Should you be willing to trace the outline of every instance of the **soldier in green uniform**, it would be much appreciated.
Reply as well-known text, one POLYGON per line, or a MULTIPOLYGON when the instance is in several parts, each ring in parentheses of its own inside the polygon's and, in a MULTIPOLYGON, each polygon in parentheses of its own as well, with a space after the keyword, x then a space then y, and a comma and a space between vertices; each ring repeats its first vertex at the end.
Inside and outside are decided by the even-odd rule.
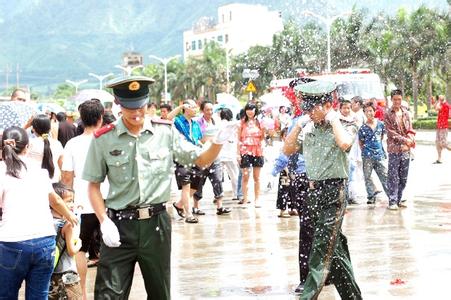
POLYGON ((121 106, 122 117, 115 123, 103 127, 96 132, 89 148, 82 178, 89 181, 88 191, 91 203, 100 222, 103 242, 101 246, 100 257, 95 285, 95 299, 128 299, 137 261, 143 276, 148 299, 170 299, 171 222, 165 206, 170 197, 173 160, 186 166, 195 164, 202 168, 209 166, 217 156, 224 142, 236 131, 236 126, 231 125, 220 130, 207 151, 196 147, 184 139, 172 125, 170 121, 146 118, 149 88, 154 79, 141 76, 130 76, 116 79, 108 83, 107 87, 112 87, 117 103, 121 106), (104 201, 100 192, 100 185, 107 176, 110 186, 108 196, 104 201))
POLYGON ((309 191, 303 209, 310 221, 306 223, 301 233, 306 235, 304 239, 313 239, 312 246, 309 257, 309 273, 300 299, 317 299, 326 281, 335 285, 342 299, 362 299, 360 290, 355 280, 346 239, 341 230, 342 222, 346 204, 345 199, 344 189, 348 173, 348 162, 347 153, 354 141, 357 131, 357 126, 352 123, 342 123, 332 106, 333 99, 336 89, 334 84, 326 82, 316 81, 299 85, 295 88, 301 93, 303 101, 303 109, 309 116, 313 124, 302 128, 305 124, 305 118, 301 118, 287 138, 284 145, 284 152, 290 154, 299 150, 298 136, 304 129, 303 153, 305 158, 307 175, 309 182, 309 191))

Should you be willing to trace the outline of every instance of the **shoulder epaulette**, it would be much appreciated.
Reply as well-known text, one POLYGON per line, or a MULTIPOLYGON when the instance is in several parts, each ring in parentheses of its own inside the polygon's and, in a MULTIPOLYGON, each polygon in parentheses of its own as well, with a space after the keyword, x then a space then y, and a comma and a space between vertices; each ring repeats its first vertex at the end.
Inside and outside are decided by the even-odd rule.
POLYGON ((95 139, 96 138, 98 138, 104 134, 114 129, 115 127, 115 125, 113 124, 109 124, 100 128, 94 132, 95 139))
POLYGON ((159 118, 152 118, 151 121, 152 123, 159 124, 169 125, 173 125, 173 121, 171 120, 167 120, 159 118))

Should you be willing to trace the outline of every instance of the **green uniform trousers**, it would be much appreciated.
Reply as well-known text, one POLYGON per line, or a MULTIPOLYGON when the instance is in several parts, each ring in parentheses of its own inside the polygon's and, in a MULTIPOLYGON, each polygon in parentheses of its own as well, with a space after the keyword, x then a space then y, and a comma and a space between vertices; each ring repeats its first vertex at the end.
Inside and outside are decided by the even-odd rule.
POLYGON ((163 213, 156 215, 151 218, 142 220, 131 220, 125 219, 113 221, 119 229, 121 245, 116 248, 107 247, 102 241, 100 252, 100 260, 98 265, 95 286, 95 299, 128 299, 133 279, 136 262, 138 262, 144 281, 147 294, 147 299, 155 299, 159 300, 170 299, 170 273, 171 239, 171 221, 168 214, 165 210, 163 213))
POLYGON ((335 180, 329 181, 324 181, 315 182, 315 189, 310 189, 307 198, 307 213, 311 218, 311 222, 306 223, 305 234, 310 236, 313 240, 312 247, 309 258, 309 272, 304 286, 304 290, 300 298, 304 300, 317 299, 327 280, 334 284, 342 299, 362 299, 361 292, 355 280, 346 238, 341 231, 342 222, 345 209, 345 197, 344 186, 345 180, 335 180))

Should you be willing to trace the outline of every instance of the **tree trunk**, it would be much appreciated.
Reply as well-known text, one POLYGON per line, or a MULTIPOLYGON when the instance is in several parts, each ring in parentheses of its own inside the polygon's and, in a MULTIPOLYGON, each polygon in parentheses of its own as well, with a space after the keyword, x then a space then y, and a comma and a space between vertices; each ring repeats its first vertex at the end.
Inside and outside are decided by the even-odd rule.
POLYGON ((418 77, 418 73, 416 69, 416 67, 414 67, 412 71, 412 91, 414 103, 414 119, 417 119, 418 115, 418 81, 419 81, 418 77))
POLYGON ((428 115, 430 115, 431 109, 431 100, 433 95, 432 82, 432 75, 431 73, 428 77, 428 81, 427 96, 427 111, 428 115))
MULTIPOLYGON (((446 98, 449 104, 450 102, 451 104, 451 80, 450 76, 451 68, 451 61, 450 63, 451 57, 451 48, 448 48, 445 58, 446 56, 447 60, 446 58, 446 62, 445 73, 446 71, 445 77, 447 82, 446 85, 446 98)), ((451 6, 450 4, 450 9, 449 9, 451 12, 451 6)))

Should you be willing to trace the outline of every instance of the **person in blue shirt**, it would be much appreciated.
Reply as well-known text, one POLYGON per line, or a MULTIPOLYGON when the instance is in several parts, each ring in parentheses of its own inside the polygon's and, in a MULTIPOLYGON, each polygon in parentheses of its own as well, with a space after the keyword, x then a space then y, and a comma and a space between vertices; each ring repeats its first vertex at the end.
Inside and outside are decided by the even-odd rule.
POLYGON ((375 197, 376 193, 371 180, 371 174, 374 169, 379 179, 386 194, 388 195, 387 182, 386 154, 382 143, 385 132, 384 123, 375 118, 375 108, 372 103, 366 103, 364 106, 364 111, 367 121, 360 127, 358 134, 359 142, 362 152, 363 171, 367 193, 367 204, 375 204, 376 199, 375 197))
MULTIPOLYGON (((195 166, 189 168, 175 162, 175 172, 178 189, 181 190, 181 198, 178 202, 173 204, 173 206, 180 217, 185 218, 185 222, 190 223, 198 223, 198 219, 193 216, 189 206, 190 204, 190 200, 199 187, 202 180, 203 174, 202 170, 195 166)), ((174 118, 174 125, 179 132, 190 142, 201 147, 202 132, 198 122, 193 120, 197 113, 197 105, 194 100, 186 99, 180 109, 183 113, 174 118)))

